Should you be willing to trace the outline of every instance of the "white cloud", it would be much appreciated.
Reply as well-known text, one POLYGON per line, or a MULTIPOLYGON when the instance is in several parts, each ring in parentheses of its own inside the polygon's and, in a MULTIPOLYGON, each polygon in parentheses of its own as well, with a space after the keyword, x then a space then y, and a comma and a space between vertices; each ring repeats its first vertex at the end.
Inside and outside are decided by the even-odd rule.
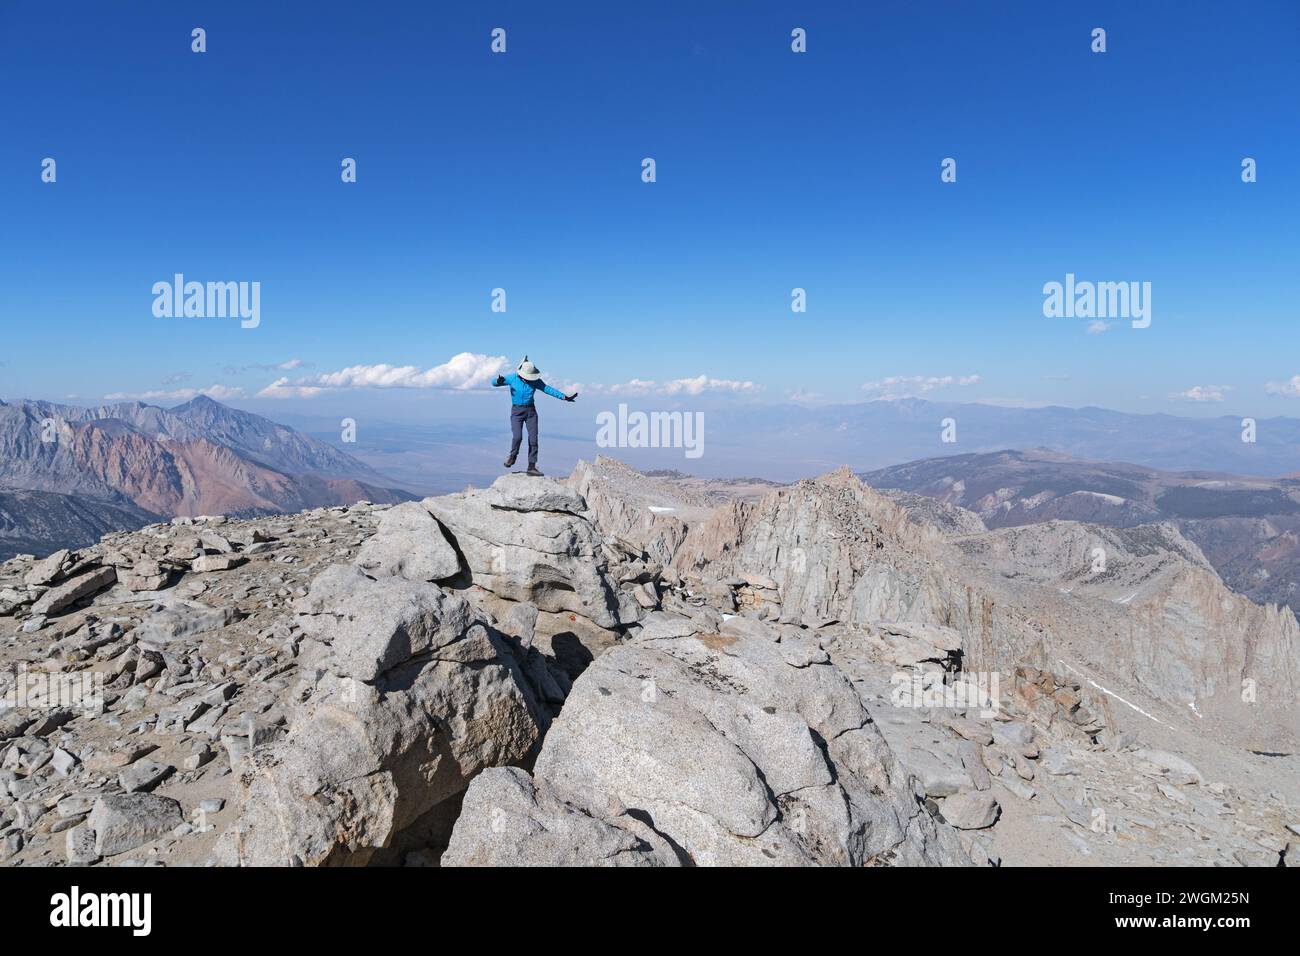
POLYGON ((962 387, 978 384, 981 380, 979 375, 956 376, 947 375, 943 376, 891 376, 884 379, 865 383, 861 386, 862 390, 876 394, 876 398, 887 399, 911 397, 941 388, 962 387))
POLYGON ((671 395, 680 394, 697 395, 707 392, 754 393, 762 390, 762 386, 750 381, 727 380, 711 378, 703 375, 693 378, 672 380, 662 385, 662 392, 671 395))
POLYGON ((242 399, 246 397, 244 389, 216 384, 202 389, 190 388, 167 390, 154 390, 134 393, 126 392, 115 392, 104 396, 104 401, 127 401, 131 400, 148 401, 186 401, 202 395, 218 400, 242 399))
POLYGON ((653 380, 633 379, 628 382, 610 385, 592 385, 591 390, 600 393, 615 395, 682 395, 697 396, 708 393, 755 394, 762 391, 763 386, 751 381, 717 379, 702 374, 696 377, 659 382, 653 380))
POLYGON ((1274 383, 1270 382, 1265 385, 1265 391, 1269 394, 1283 397, 1294 398, 1300 398, 1300 375, 1295 375, 1285 382, 1279 383, 1274 383))
POLYGON ((1113 324, 1101 319, 1096 319, 1089 323, 1085 329, 1086 333, 1092 335, 1104 333, 1114 326, 1113 324))
MULTIPOLYGON (((351 366, 340 370, 295 378, 280 377, 257 393, 257 398, 311 398, 328 389, 383 388, 436 389, 463 391, 487 387, 492 378, 512 367, 505 357, 461 352, 442 365, 426 369, 411 365, 399 366, 384 364, 351 366)), ((760 392, 763 387, 753 382, 713 378, 707 375, 664 381, 637 379, 610 385, 595 384, 590 386, 553 379, 542 371, 546 383, 568 393, 585 390, 612 395, 632 395, 699 396, 707 393, 752 394, 760 392)))
POLYGON ((255 398, 276 398, 280 399, 301 398, 310 398, 320 393, 323 389, 319 387, 296 385, 290 384, 288 377, 281 377, 258 392, 255 398))
POLYGON ((1231 390, 1233 386, 1223 385, 1211 385, 1201 386, 1197 385, 1181 392, 1172 393, 1169 397, 1173 400, 1196 402, 1223 402, 1226 398, 1226 393, 1231 390))
POLYGON ((201 394, 217 400, 234 399, 245 398, 245 390, 241 387, 229 387, 215 384, 207 388, 198 390, 195 394, 201 394))
POLYGON ((257 394, 258 398, 310 398, 327 389, 380 388, 467 390, 486 386, 491 378, 504 370, 508 363, 504 356, 488 356, 462 351, 444 364, 425 369, 415 366, 397 366, 385 364, 352 366, 341 370, 304 377, 291 381, 286 377, 279 378, 257 394))
POLYGON ((312 364, 298 358, 292 358, 283 362, 269 363, 254 363, 241 366, 225 366, 225 373, 229 375, 237 375, 255 371, 267 372, 272 371, 294 371, 299 369, 315 367, 312 364))

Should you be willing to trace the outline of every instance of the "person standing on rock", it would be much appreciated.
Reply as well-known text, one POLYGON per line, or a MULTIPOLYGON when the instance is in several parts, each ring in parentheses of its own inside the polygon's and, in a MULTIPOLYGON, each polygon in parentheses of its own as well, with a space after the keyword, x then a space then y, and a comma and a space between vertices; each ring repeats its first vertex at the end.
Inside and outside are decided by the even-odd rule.
POLYGON ((504 376, 499 375, 491 382, 494 387, 510 386, 512 404, 511 419, 512 441, 508 459, 503 463, 507 469, 514 465, 521 445, 523 429, 526 423, 528 430, 528 475, 543 476, 537 467, 539 446, 538 431, 538 417, 534 402, 534 393, 539 390, 568 402, 575 401, 577 393, 568 395, 544 383, 536 366, 525 356, 514 373, 504 376))

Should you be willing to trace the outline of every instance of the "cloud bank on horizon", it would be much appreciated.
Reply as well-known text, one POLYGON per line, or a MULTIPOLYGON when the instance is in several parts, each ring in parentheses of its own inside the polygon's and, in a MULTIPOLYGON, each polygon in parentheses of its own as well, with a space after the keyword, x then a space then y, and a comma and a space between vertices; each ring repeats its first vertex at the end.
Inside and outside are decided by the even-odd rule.
MULTIPOLYGON (((413 389, 459 391, 490 388, 491 379, 512 369, 514 364, 504 356, 492 356, 462 351, 443 364, 427 368, 410 365, 356 365, 336 371, 294 378, 280 377, 259 391, 255 397, 270 399, 311 399, 329 390, 360 389, 413 389)), ((720 379, 705 374, 661 382, 638 379, 612 384, 593 383, 587 385, 548 375, 543 371, 545 380, 569 391, 584 390, 607 395, 634 395, 695 396, 705 394, 727 394, 756 395, 764 388, 755 382, 720 379)))
MULTIPOLYGON (((214 384, 205 388, 170 388, 110 392, 103 396, 104 401, 185 401, 201 395, 221 401, 312 399, 330 391, 399 389, 450 391, 490 390, 491 379, 512 369, 514 363, 505 357, 462 352, 441 364, 427 368, 411 365, 355 365, 335 371, 297 377, 280 376, 251 395, 245 387, 214 384)), ((765 397, 766 386, 757 382, 716 378, 704 374, 665 381, 634 379, 619 384, 583 383, 547 375, 545 379, 566 391, 581 391, 614 397, 645 397, 738 396, 756 400, 765 397)), ((862 383, 859 390, 867 400, 894 400, 913 397, 935 397, 982 383, 980 374, 961 375, 898 375, 862 383)), ((1236 386, 1221 384, 1196 385, 1169 393, 1169 401, 1183 403, 1224 403, 1236 386)), ((1268 395, 1300 399, 1300 374, 1282 382, 1266 382, 1262 390, 1268 395)), ((828 404, 823 394, 795 388, 784 393, 784 399, 797 404, 828 404)), ((974 401, 988 404, 1033 407, 1051 404, 987 395, 974 401)), ((307 365, 301 359, 293 359, 283 362, 245 366, 244 370, 296 370, 307 365)))

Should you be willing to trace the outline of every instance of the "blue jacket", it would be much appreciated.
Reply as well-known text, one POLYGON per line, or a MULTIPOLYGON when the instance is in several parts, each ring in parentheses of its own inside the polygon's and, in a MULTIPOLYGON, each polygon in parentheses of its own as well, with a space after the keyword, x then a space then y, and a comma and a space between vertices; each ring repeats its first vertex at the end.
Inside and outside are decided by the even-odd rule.
MULTIPOLYGON (((505 380, 499 384, 509 386, 511 393, 512 406, 534 406, 534 392, 540 390, 552 396, 563 400, 566 396, 562 392, 546 384, 541 379, 531 382, 523 379, 514 372, 501 377, 505 380)), ((493 386, 499 386, 495 376, 492 381, 493 386)))

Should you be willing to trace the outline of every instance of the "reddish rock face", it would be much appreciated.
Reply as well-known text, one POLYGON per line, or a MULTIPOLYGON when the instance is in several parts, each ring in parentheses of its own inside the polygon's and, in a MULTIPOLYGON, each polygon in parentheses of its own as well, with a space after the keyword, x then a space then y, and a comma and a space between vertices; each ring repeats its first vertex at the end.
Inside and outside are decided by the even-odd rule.
POLYGON ((136 529, 158 517, 257 512, 278 513, 365 500, 389 504, 411 497, 382 487, 383 477, 333 447, 257 416, 201 398, 169 410, 136 402, 91 408, 22 401, 0 406, 0 556, 27 551, 46 553, 62 546, 75 547, 91 543, 107 531, 136 529))
POLYGON ((92 425, 73 428, 68 450, 79 468, 105 485, 119 491, 145 510, 164 516, 216 514, 253 510, 290 511, 367 499, 385 502, 398 500, 398 496, 350 479, 327 479, 283 474, 245 459, 231 449, 206 439, 163 443, 134 432, 110 435, 92 425))

